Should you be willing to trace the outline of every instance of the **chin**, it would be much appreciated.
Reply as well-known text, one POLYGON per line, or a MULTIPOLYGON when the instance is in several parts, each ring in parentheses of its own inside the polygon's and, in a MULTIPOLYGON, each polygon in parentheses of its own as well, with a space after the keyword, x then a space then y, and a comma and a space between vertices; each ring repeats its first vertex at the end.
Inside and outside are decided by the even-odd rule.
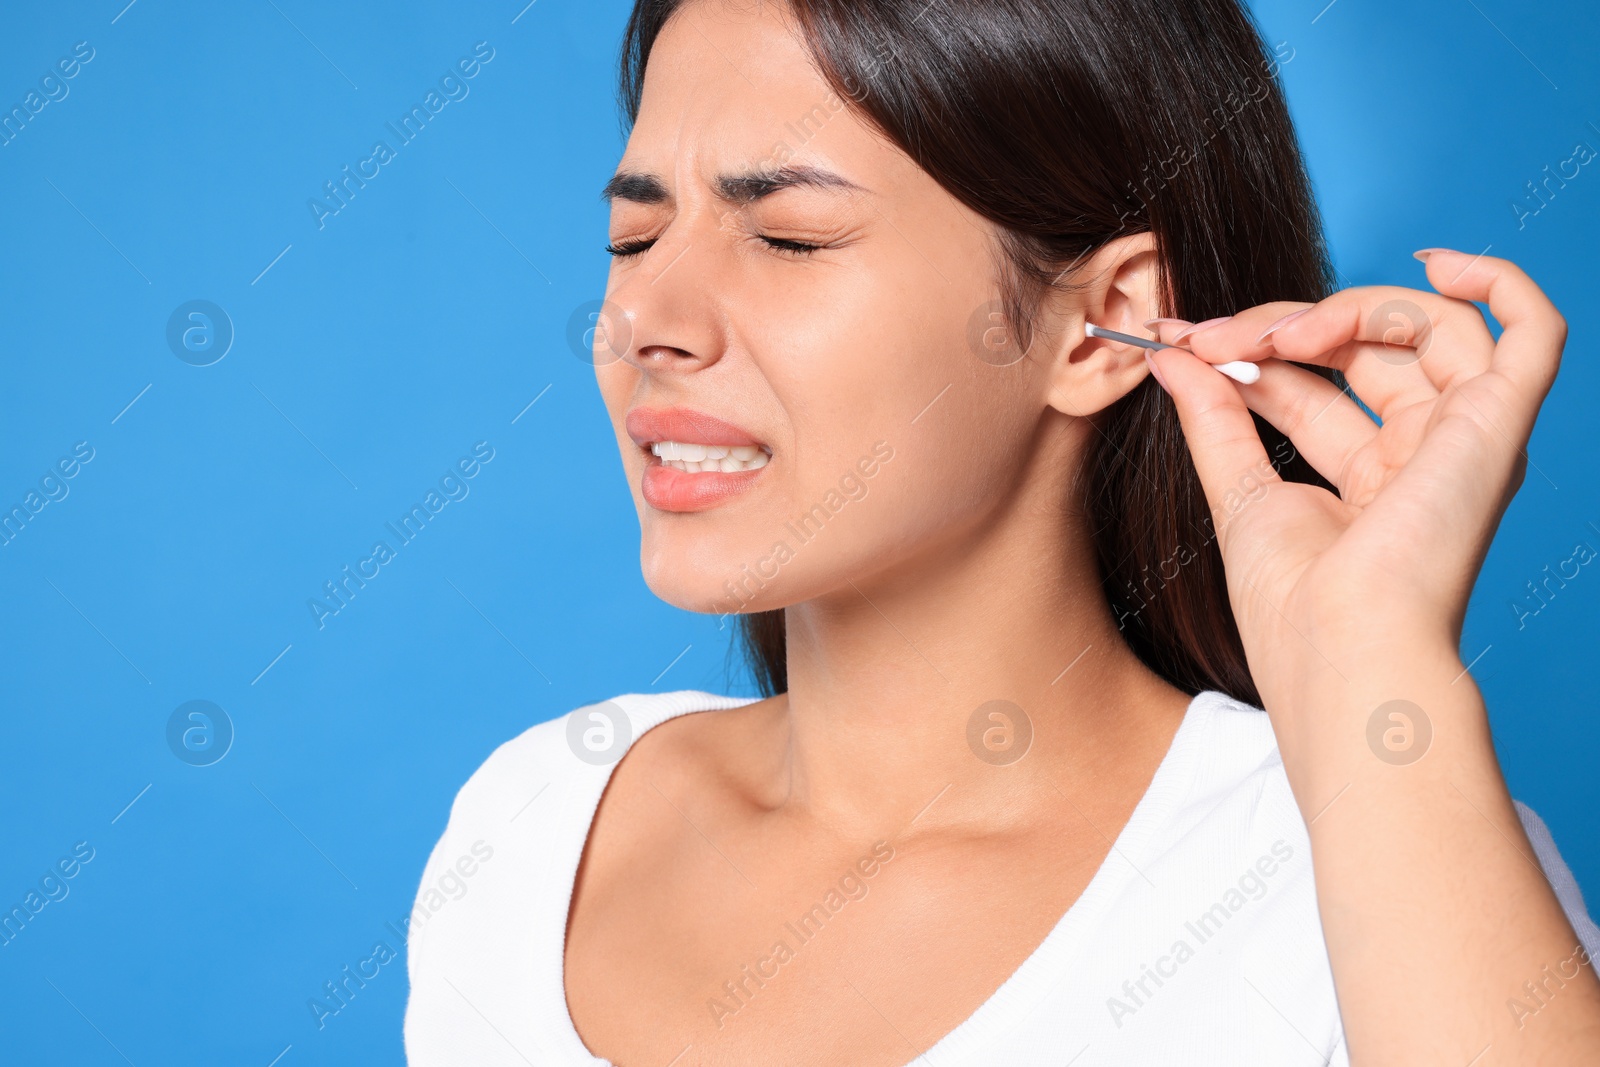
POLYGON ((781 569, 785 559, 775 559, 771 542, 762 545, 706 536, 703 531, 676 537, 659 530, 645 535, 641 544, 641 569, 645 582, 655 596, 680 609, 706 614, 729 615, 770 610, 795 602, 785 591, 794 584, 781 569))
POLYGON ((690 573, 680 567, 673 567, 663 571, 645 571, 645 581, 652 593, 661 600, 682 610, 719 616, 752 613, 784 606, 784 599, 776 595, 770 583, 766 591, 758 591, 754 597, 734 595, 724 584, 733 580, 724 574, 690 573))

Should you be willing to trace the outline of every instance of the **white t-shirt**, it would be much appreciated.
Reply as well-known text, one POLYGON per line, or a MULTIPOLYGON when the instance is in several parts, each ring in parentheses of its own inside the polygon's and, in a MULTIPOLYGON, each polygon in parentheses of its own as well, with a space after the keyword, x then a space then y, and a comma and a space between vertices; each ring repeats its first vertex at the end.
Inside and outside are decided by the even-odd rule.
MULTIPOLYGON (((1291 794, 1267 714, 1214 691, 1195 696, 1148 789, 1089 885, 1032 954, 974 1013, 913 1062, 934 1067, 1090 1067, 1107 1064, 1349 1064, 1315 894, 1307 829, 1291 794)), ((684 691, 655 695, 627 694, 534 727, 498 748, 461 789, 423 875, 409 930, 410 995, 405 1020, 405 1046, 411 1067, 609 1066, 582 1045, 567 1008, 562 971, 565 930, 575 874, 603 791, 617 760, 642 733, 679 714, 740 706, 754 699, 684 691)), ((1589 953, 1600 953, 1600 933, 1589 919, 1575 882, 1537 815, 1517 804, 1542 866, 1589 953)))

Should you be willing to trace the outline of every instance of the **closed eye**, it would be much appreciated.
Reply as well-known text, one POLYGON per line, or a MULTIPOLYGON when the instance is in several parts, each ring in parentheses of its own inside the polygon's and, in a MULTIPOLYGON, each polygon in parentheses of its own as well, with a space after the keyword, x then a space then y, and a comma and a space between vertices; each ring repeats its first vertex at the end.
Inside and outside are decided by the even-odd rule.
POLYGON ((639 254, 648 250, 655 243, 654 239, 637 239, 637 240, 608 243, 605 247, 605 251, 613 257, 625 258, 639 254))
POLYGON ((804 255, 818 250, 823 246, 794 240, 761 235, 760 239, 773 249, 798 255, 804 255))
MULTIPOLYGON (((759 239, 774 250, 799 256, 808 254, 821 249, 821 245, 790 239, 758 235, 759 239)), ((655 239, 636 239, 636 240, 608 243, 604 250, 613 257, 624 258, 635 256, 647 251, 655 244, 655 239)))

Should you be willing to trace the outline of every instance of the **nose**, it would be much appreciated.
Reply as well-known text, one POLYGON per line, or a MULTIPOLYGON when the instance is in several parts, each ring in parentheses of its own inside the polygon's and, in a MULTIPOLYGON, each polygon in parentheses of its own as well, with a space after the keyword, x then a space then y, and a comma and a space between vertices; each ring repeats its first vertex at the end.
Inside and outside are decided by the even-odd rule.
POLYGON ((658 374, 685 373, 703 369, 717 362, 725 348, 727 309, 719 293, 727 290, 719 276, 716 234, 679 216, 636 263, 618 267, 606 296, 615 320, 608 331, 608 340, 616 356, 641 371, 658 374))

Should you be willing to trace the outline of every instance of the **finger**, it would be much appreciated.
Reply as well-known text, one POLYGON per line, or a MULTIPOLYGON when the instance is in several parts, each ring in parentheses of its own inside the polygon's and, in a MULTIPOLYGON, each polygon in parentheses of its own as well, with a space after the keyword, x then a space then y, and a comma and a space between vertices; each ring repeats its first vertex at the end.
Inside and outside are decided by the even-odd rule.
MULTIPOLYGON (((1232 315, 1225 315, 1193 323, 1182 319, 1166 318, 1149 320, 1145 325, 1157 334, 1157 339, 1167 344, 1189 346, 1188 336, 1211 332, 1216 327, 1230 326, 1235 334, 1247 334, 1254 337, 1276 320, 1312 305, 1303 302, 1279 301, 1256 306, 1232 315)), ((1230 355, 1210 362, 1223 362, 1236 357, 1230 355)), ((1271 353, 1263 349, 1263 354, 1271 353)))
MULTIPOLYGON (((1358 393, 1375 404, 1381 395, 1411 396, 1426 388, 1437 394, 1489 369, 1495 343, 1479 310, 1468 300, 1394 286, 1370 286, 1341 290, 1298 315, 1270 325, 1252 341, 1284 359, 1336 367, 1344 372, 1358 393), (1353 341, 1364 347, 1345 348, 1353 341)), ((1206 329, 1190 337, 1191 347, 1204 357, 1204 350, 1227 342, 1229 338, 1206 329)))
MULTIPOLYGON (((1146 329, 1156 333, 1158 340, 1165 344, 1187 347, 1189 336, 1195 332, 1237 320, 1246 324, 1241 328, 1235 322, 1233 329, 1248 328, 1250 323, 1261 325, 1303 306, 1292 302, 1279 302, 1251 308, 1237 315, 1223 316, 1196 323, 1174 318, 1159 318, 1144 322, 1146 329)), ((1237 381, 1249 381, 1253 379, 1240 372, 1256 373, 1256 368, 1244 365, 1255 361, 1248 355, 1214 354, 1200 356, 1237 381)))
MULTIPOLYGON (((1411 405, 1436 399, 1439 392, 1415 364, 1413 351, 1384 344, 1352 340, 1322 354, 1315 360, 1300 360, 1343 371, 1358 397, 1373 410, 1390 415, 1411 405), (1353 376, 1350 371, 1358 366, 1364 369, 1353 376)), ((1231 360, 1242 351, 1229 347, 1243 337, 1252 339, 1243 358, 1258 362, 1277 353, 1271 343, 1254 344, 1265 329, 1316 306, 1307 303, 1279 302, 1250 309, 1231 319, 1221 318, 1193 324, 1177 319, 1156 319, 1145 323, 1166 344, 1178 343, 1214 365, 1231 360), (1220 332, 1213 338, 1213 327, 1220 332)))
POLYGON ((1297 360, 1293 362, 1330 368, 1342 372, 1352 391, 1360 401, 1386 421, 1413 404, 1435 402, 1440 392, 1415 365, 1416 359, 1407 349, 1398 354, 1393 346, 1354 339, 1324 354, 1316 360, 1297 360))
POLYGON ((1245 404, 1286 435, 1307 461, 1345 496, 1350 463, 1356 454, 1375 440, 1379 427, 1340 389, 1321 375, 1271 357, 1261 362, 1262 377, 1255 383, 1237 387, 1245 404))
MULTIPOLYGON (((1228 492, 1250 477, 1259 482, 1281 481, 1270 463, 1251 416, 1235 384, 1183 349, 1169 348, 1147 353, 1159 379, 1173 399, 1199 478, 1214 515, 1219 515, 1228 492)), ((1217 529, 1219 537, 1224 536, 1224 523, 1219 519, 1217 529)))
MULTIPOLYGON (((1468 586, 1478 570, 1506 508, 1521 483, 1526 462, 1521 454, 1472 418, 1456 414, 1420 428, 1403 462, 1388 465, 1392 473, 1380 491, 1364 504, 1357 522, 1388 530, 1428 530, 1430 555, 1441 564, 1433 569, 1435 579, 1450 573, 1464 574, 1468 586)), ((1438 618, 1450 618, 1466 600, 1451 595, 1438 603, 1438 618)))
POLYGON ((1491 368, 1517 388, 1529 430, 1537 410, 1553 383, 1567 336, 1567 323, 1543 291, 1525 272, 1507 260, 1436 248, 1417 255, 1424 260, 1429 281, 1442 293, 1460 300, 1486 303, 1503 332, 1491 355, 1491 368))

